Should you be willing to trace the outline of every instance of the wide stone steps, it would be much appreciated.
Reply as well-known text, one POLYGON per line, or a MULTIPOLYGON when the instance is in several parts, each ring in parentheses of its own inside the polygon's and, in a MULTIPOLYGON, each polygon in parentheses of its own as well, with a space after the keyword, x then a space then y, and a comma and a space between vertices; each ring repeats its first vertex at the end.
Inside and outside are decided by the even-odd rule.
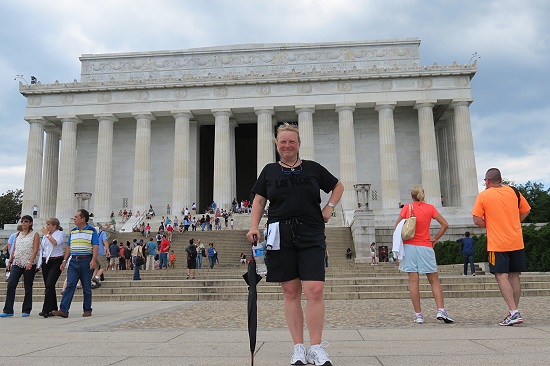
MULTIPOLYGON (((141 270, 141 281, 133 281, 133 271, 109 271, 105 274, 106 280, 99 289, 94 290, 93 301, 190 301, 229 300, 246 301, 248 294, 248 288, 242 277, 246 270, 246 266, 239 263, 239 254, 244 251, 249 257, 250 245, 245 238, 246 230, 222 230, 220 231, 199 231, 174 234, 172 246, 177 256, 176 269, 147 271, 141 270), (198 238, 206 245, 210 242, 214 243, 220 255, 220 264, 213 269, 207 269, 208 265, 207 257, 203 261, 203 269, 197 271, 197 279, 186 279, 187 273, 185 266, 185 249, 191 237, 198 238)), ((367 263, 356 263, 345 258, 345 249, 352 246, 350 228, 333 228, 326 229, 329 260, 325 289, 325 299, 330 300, 398 298, 409 298, 408 280, 407 275, 399 271, 397 263, 383 263, 373 266, 367 263)), ((486 276, 481 270, 477 269, 476 276, 462 276, 463 265, 452 265, 438 266, 439 273, 445 297, 500 297, 498 286, 493 276, 486 276)), ((550 273, 527 273, 522 275, 522 290, 524 296, 550 296, 550 273)), ((282 294, 279 284, 268 283, 263 280, 258 284, 258 299, 263 300, 282 300, 282 294)), ((33 294, 33 301, 39 305, 43 301, 44 289, 41 273, 37 273, 33 294)), ((140 238, 139 233, 116 233, 109 238, 125 242, 140 238)), ((425 276, 421 276, 421 298, 432 298, 431 288, 425 276)), ((16 293, 16 301, 23 301, 23 284, 21 280, 16 293)), ((0 282, 0 301, 5 301, 6 283, 0 282)), ((59 295, 66 274, 65 270, 57 283, 59 295)), ((82 301, 82 290, 77 290, 73 301, 82 301)))
MULTIPOLYGON (((212 300, 246 300, 248 293, 247 286, 241 276, 244 271, 233 270, 229 278, 218 278, 219 273, 204 271, 199 279, 186 279, 183 270, 177 274, 175 270, 162 276, 163 271, 143 272, 141 281, 132 281, 130 271, 108 272, 107 281, 103 282, 101 288, 94 290, 94 301, 189 301, 212 300)), ((409 298, 408 280, 405 274, 385 272, 383 276, 359 276, 349 273, 335 277, 333 273, 327 276, 325 291, 325 299, 332 300, 390 298, 409 298)), ((500 297, 500 292, 493 276, 459 276, 446 274, 443 270, 440 276, 445 297, 500 297)), ((523 296, 550 296, 550 274, 544 273, 522 274, 522 288, 523 296)), ((258 285, 258 299, 263 300, 278 300, 283 299, 279 284, 266 283, 263 279, 258 285)), ((43 300, 44 289, 41 277, 37 276, 33 293, 33 301, 39 303, 43 300)), ((421 297, 428 298, 432 297, 430 285, 423 277, 420 285, 421 297)), ((1 283, 0 288, 0 301, 5 301, 6 283, 1 283)), ((22 282, 17 290, 16 301, 23 301, 22 282)), ((74 301, 82 301, 82 290, 76 290, 74 301)), ((57 285, 62 286, 62 278, 57 285)), ((446 265, 441 268, 447 270, 446 265)))

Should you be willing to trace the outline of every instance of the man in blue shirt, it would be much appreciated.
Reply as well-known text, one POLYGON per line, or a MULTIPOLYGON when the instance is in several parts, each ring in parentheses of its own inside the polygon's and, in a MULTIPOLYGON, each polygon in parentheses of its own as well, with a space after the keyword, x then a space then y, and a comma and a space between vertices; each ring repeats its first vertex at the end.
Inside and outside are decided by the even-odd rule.
POLYGON ((156 245, 153 240, 153 238, 150 238, 148 242, 145 244, 148 251, 148 254, 146 260, 146 270, 155 270, 154 266, 155 260, 154 262, 154 257, 156 253, 156 245))
POLYGON ((464 262, 464 271, 463 276, 467 276, 468 264, 470 264, 472 276, 475 276, 474 253, 474 239, 470 237, 470 232, 466 231, 465 233, 465 237, 457 240, 457 242, 461 243, 462 250, 464 262))
POLYGON ((109 264, 109 259, 110 254, 109 250, 109 246, 106 234, 102 229, 102 225, 98 225, 99 230, 98 234, 99 240, 98 253, 96 263, 96 267, 92 279, 92 290, 101 286, 100 281, 104 272, 107 268, 109 264))
POLYGON ((92 296, 91 279, 96 263, 98 253, 99 241, 99 237, 96 231, 92 226, 88 224, 89 218, 88 210, 80 209, 76 213, 73 219, 76 227, 71 230, 65 252, 64 259, 60 268, 63 270, 70 255, 71 256, 67 274, 67 286, 63 294, 59 310, 51 312, 54 315, 66 318, 69 316, 69 310, 78 281, 81 281, 83 292, 83 317, 88 317, 92 315, 92 296))

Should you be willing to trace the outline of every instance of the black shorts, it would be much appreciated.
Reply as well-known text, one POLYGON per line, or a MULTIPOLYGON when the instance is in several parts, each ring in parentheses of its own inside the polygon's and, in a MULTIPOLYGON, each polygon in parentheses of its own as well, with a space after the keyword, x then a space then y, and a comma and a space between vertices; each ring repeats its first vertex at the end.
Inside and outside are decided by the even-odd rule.
POLYGON ((188 269, 196 269, 196 258, 191 258, 187 259, 187 265, 188 269))
POLYGON ((489 260, 489 265, 490 273, 501 273, 522 272, 526 271, 526 260, 525 249, 513 251, 507 252, 488 252, 489 260))
POLYGON ((326 244, 324 231, 319 231, 313 232, 295 221, 294 225, 287 221, 280 223, 279 227, 280 231, 280 239, 281 243, 280 250, 268 250, 266 254, 266 262, 268 269, 266 282, 285 282, 299 278, 304 281, 325 281, 325 260, 326 244))

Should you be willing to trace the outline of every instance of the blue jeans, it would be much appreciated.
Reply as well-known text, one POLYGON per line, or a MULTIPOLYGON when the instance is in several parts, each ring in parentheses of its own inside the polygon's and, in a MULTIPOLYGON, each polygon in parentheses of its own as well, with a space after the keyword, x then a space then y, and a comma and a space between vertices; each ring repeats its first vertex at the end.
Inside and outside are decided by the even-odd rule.
POLYGON ((141 266, 136 265, 136 263, 135 261, 137 257, 135 257, 134 260, 134 271, 133 280, 139 280, 140 278, 140 272, 141 266))
POLYGON ((159 255, 160 263, 159 262, 159 267, 160 269, 167 268, 168 264, 168 253, 163 253, 162 251, 159 255))
POLYGON ((471 273, 474 274, 475 273, 474 256, 473 254, 463 254, 464 264, 464 275, 467 275, 468 264, 470 264, 471 269, 471 273))
POLYGON ((208 257, 209 261, 211 270, 214 266, 215 262, 215 257, 213 256, 210 256, 208 257))
POLYGON ((84 312, 92 312, 92 296, 91 279, 94 271, 90 267, 92 257, 91 255, 82 259, 71 258, 67 272, 67 286, 63 294, 59 308, 62 312, 69 313, 70 306, 73 299, 77 284, 80 279, 83 292, 83 308, 84 312))
POLYGON ((199 253, 201 252, 197 253, 196 262, 196 269, 201 269, 202 267, 202 262, 203 258, 201 253, 199 253))

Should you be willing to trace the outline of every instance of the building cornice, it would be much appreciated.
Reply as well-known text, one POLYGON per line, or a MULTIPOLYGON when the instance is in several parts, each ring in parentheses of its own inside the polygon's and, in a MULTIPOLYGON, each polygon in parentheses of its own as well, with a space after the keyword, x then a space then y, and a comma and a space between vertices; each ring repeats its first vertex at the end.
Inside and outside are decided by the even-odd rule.
POLYGON ((118 91, 179 88, 249 85, 298 83, 333 81, 342 81, 388 79, 440 77, 445 76, 468 76, 471 80, 477 71, 477 63, 462 65, 457 64, 440 66, 435 64, 431 66, 424 66, 379 68, 375 66, 368 70, 340 73, 342 72, 312 70, 307 72, 290 72, 279 74, 266 75, 252 72, 239 78, 222 78, 214 75, 203 77, 188 75, 181 77, 167 77, 156 79, 151 78, 145 79, 135 79, 116 81, 96 81, 64 83, 43 84, 39 83, 26 85, 20 83, 19 90, 24 96, 34 95, 70 93, 82 93, 104 91, 118 91))

